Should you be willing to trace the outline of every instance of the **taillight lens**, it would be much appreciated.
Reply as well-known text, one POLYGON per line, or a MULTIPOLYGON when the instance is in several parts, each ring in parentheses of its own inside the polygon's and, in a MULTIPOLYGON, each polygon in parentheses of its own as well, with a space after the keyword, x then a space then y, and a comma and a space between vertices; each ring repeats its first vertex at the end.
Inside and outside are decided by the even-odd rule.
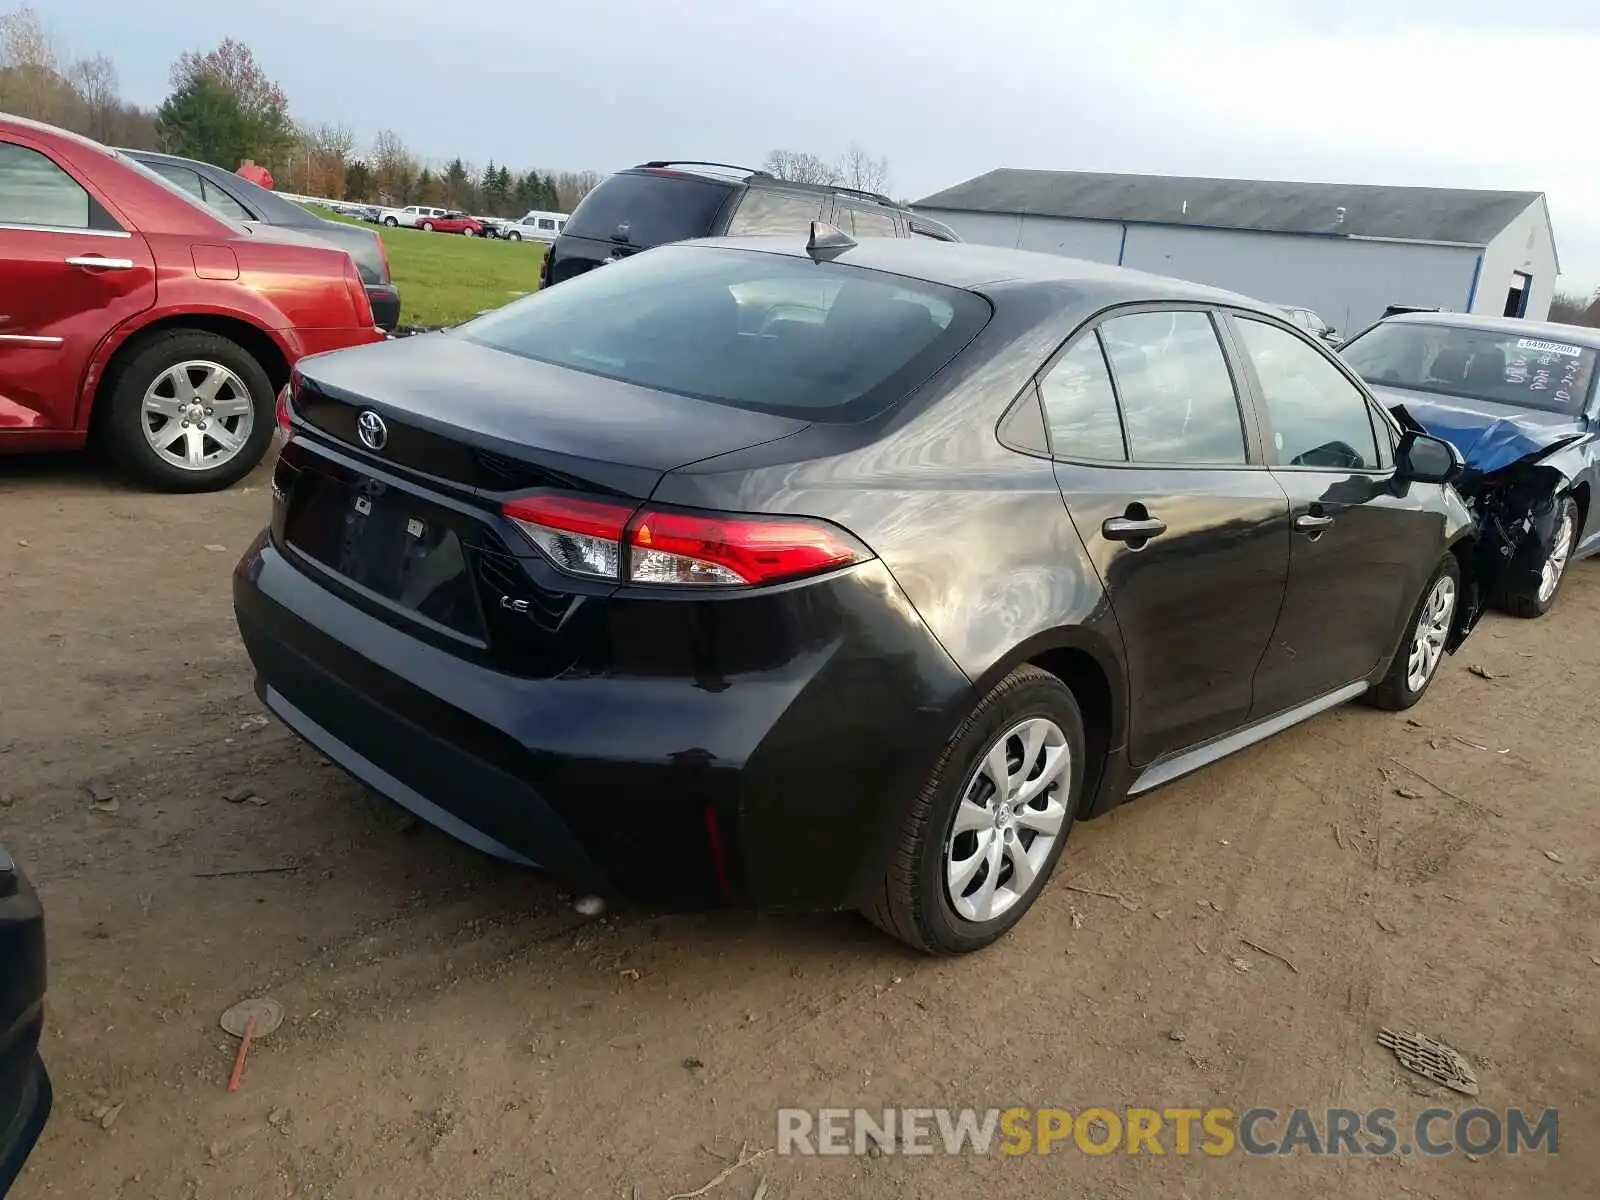
POLYGON ((292 432, 292 412, 290 399, 291 389, 290 385, 286 384, 277 395, 276 408, 276 423, 278 427, 286 436, 292 432))
POLYGON ((819 573, 870 559, 871 552, 843 530, 822 521, 800 518, 688 512, 636 506, 600 499, 544 493, 506 503, 504 512, 556 568, 578 577, 655 586, 759 586, 819 573))

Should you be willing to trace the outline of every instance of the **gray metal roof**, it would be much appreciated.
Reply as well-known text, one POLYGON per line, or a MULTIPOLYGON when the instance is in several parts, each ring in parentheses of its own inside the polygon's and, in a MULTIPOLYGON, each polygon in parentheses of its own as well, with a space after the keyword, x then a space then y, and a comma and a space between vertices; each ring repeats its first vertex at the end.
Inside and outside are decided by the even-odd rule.
POLYGON ((1061 171, 998 169, 915 202, 918 208, 1138 222, 1288 233, 1317 233, 1484 246, 1544 193, 1177 177, 1061 171))

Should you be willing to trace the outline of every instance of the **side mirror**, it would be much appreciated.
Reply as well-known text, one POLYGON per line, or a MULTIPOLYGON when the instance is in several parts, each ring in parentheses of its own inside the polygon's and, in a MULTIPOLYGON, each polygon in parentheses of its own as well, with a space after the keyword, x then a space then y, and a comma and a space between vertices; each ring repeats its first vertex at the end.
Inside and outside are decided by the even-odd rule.
POLYGON ((1396 453, 1396 482, 1450 483, 1460 476, 1464 467, 1462 456, 1455 446, 1449 442, 1426 434, 1409 431, 1404 435, 1396 453))

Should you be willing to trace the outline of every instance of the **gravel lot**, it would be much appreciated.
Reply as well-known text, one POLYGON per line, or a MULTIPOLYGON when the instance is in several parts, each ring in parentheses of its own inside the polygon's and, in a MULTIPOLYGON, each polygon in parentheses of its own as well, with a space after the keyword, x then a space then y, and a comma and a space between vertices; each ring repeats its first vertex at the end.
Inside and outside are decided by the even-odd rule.
POLYGON ((1600 563, 1578 564, 1554 615, 1538 623, 1489 616, 1410 720, 1354 707, 1334 712, 1078 830, 1062 869, 1022 928, 992 951, 957 962, 911 957, 855 919, 622 913, 585 920, 548 880, 482 859, 369 795, 260 715, 229 609, 229 572, 267 510, 266 473, 221 496, 163 498, 124 489, 89 460, 0 460, 0 830, 38 885, 48 909, 52 972, 46 1054, 57 1084, 57 1111, 14 1199, 167 1200, 191 1197, 666 1197, 700 1188, 748 1148, 772 1146, 778 1106, 1320 1106, 1467 1107, 1402 1071, 1374 1039, 1384 1024, 1428 1032, 1472 1056, 1486 1107, 1562 1108, 1559 1156, 1333 1159, 1172 1156, 761 1158, 705 1194, 779 1197, 1393 1197, 1592 1196, 1600 1164, 1600 825, 1597 821, 1600 563), (216 1016, 240 997, 267 992, 284 1002, 287 1022, 253 1053, 239 1093, 224 1092, 235 1049, 216 1016))

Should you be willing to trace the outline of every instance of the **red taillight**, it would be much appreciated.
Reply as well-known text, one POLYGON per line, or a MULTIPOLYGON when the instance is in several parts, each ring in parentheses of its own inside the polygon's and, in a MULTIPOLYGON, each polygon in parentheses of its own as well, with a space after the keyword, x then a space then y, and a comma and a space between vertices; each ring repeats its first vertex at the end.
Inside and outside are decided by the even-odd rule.
POLYGON ((507 503, 503 510, 553 565, 574 576, 653 586, 756 586, 796 578, 865 561, 871 552, 842 530, 820 521, 803 518, 701 513, 645 508, 605 500, 544 493, 507 503))
POLYGON ((292 412, 290 399, 291 387, 286 384, 278 394, 276 404, 276 423, 280 431, 287 435, 291 433, 292 427, 292 412))

